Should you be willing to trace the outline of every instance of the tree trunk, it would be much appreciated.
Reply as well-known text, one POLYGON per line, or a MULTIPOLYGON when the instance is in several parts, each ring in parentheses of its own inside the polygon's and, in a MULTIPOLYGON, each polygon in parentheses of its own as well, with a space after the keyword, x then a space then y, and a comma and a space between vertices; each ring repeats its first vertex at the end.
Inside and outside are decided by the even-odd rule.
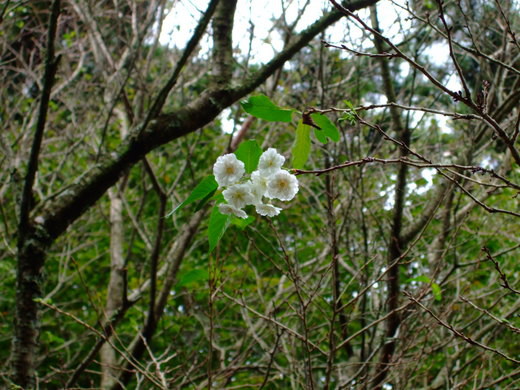
POLYGON ((43 240, 39 240, 38 233, 32 229, 30 234, 19 240, 16 297, 17 304, 15 315, 15 337, 13 343, 12 365, 14 372, 13 378, 15 383, 25 389, 34 388, 36 383, 35 376, 36 362, 40 327, 39 310, 39 305, 35 300, 41 296, 42 270, 45 258, 46 246, 43 240))
MULTIPOLYGON (((110 189, 108 192, 110 200, 110 221, 111 225, 110 242, 110 257, 111 261, 110 270, 110 278, 107 293, 106 304, 104 313, 107 321, 113 317, 117 311, 123 307, 125 290, 125 269, 123 250, 123 244, 124 236, 122 212, 122 200, 121 195, 116 186, 110 189)), ((101 388, 110 388, 113 384, 118 375, 116 354, 110 343, 105 343, 100 350, 100 356, 102 369, 101 388)))

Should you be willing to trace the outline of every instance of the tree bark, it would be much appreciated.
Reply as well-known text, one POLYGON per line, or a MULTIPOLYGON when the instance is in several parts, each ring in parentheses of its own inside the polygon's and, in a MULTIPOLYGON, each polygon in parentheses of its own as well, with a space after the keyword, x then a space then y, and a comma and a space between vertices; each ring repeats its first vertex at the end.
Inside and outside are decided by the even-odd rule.
MULTIPOLYGON (((107 191, 110 199, 110 222, 111 226, 110 239, 110 278, 107 293, 106 304, 104 314, 107 321, 113 317, 118 310, 122 309, 124 303, 125 287, 125 266, 123 250, 124 236, 122 208, 123 205, 121 193, 114 187, 107 191)), ((105 389, 110 388, 113 384, 118 375, 117 362, 117 357, 115 352, 110 343, 106 343, 101 347, 100 354, 102 372, 101 387, 105 389)))
POLYGON ((41 297, 42 270, 44 263, 47 246, 50 242, 46 230, 39 224, 32 221, 30 215, 34 205, 33 187, 38 168, 39 158, 47 117, 49 100, 59 60, 55 58, 54 43, 60 10, 60 0, 55 0, 52 5, 47 36, 47 51, 43 81, 43 87, 39 107, 38 117, 31 149, 20 202, 20 211, 18 229, 18 238, 16 299, 17 303, 14 322, 15 334, 13 345, 12 360, 13 376, 15 383, 24 388, 32 388, 36 385, 35 371, 40 325, 38 304, 35 299, 41 297))
POLYGON ((13 343, 13 351, 12 362, 14 373, 13 382, 25 389, 29 389, 35 387, 35 364, 37 357, 38 341, 40 329, 39 306, 35 299, 41 296, 41 290, 42 272, 47 246, 45 241, 38 237, 40 232, 33 228, 31 232, 18 248, 18 257, 16 301, 17 303, 15 315, 15 335, 13 343))

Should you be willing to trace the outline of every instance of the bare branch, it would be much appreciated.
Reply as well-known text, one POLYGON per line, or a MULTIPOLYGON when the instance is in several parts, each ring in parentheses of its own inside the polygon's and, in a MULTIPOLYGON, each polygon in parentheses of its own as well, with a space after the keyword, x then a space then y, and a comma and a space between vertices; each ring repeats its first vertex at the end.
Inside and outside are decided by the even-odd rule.
POLYGON ((494 264, 495 268, 499 274, 502 281, 502 282, 501 286, 509 290, 515 294, 519 294, 520 296, 520 291, 513 288, 510 285, 505 274, 500 267, 499 263, 498 262, 491 254, 488 248, 484 247, 483 246, 482 251, 486 254, 486 258, 494 264))
POLYGON ((507 360, 520 365, 520 360, 515 359, 510 357, 502 352, 498 350, 483 344, 469 337, 449 324, 440 319, 440 318, 429 309, 407 292, 403 292, 410 300, 422 308, 426 312, 436 320, 438 324, 444 327, 453 333, 455 336, 460 338, 472 345, 478 346, 483 349, 494 353, 506 359, 507 360))

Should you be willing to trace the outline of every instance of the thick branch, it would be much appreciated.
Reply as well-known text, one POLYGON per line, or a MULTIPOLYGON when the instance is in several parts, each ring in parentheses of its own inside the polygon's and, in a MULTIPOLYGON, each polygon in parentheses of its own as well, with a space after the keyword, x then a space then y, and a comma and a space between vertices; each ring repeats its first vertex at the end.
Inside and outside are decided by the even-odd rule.
POLYGON ((213 53, 213 62, 214 80, 215 84, 223 86, 227 85, 231 82, 233 70, 232 34, 233 26, 233 22, 237 0, 221 0, 217 8, 215 16, 213 20, 213 40, 214 44, 213 53))
MULTIPOLYGON (((319 33, 342 17, 341 12, 333 11, 327 14, 296 36, 294 42, 270 61, 238 87, 231 89, 211 89, 202 93, 200 97, 191 103, 175 111, 160 115, 151 121, 149 125, 141 132, 142 126, 133 130, 127 139, 116 152, 101 158, 100 162, 47 205, 40 210, 38 214, 42 216, 44 228, 48 231, 50 240, 56 239, 76 220, 98 200, 118 179, 124 170, 134 165, 145 155, 152 150, 166 143, 195 131, 210 123, 223 109, 254 90, 260 85, 288 60, 315 37, 319 33)), ((379 0, 360 0, 349 5, 349 9, 353 11, 375 3, 379 0)))

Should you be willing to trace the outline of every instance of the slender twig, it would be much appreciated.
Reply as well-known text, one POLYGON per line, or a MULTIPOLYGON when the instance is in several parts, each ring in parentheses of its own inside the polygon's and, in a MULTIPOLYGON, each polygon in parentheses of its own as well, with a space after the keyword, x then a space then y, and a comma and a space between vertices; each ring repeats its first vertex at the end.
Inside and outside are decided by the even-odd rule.
POLYGON ((466 303, 467 303, 480 312, 485 314, 490 317, 497 322, 503 325, 512 331, 516 333, 520 333, 520 328, 518 328, 514 326, 506 320, 504 319, 499 318, 494 315, 487 310, 480 307, 475 304, 468 299, 462 296, 459 296, 460 300, 466 303))
MULTIPOLYGON (((243 302, 228 294, 224 291, 220 292, 228 299, 249 311, 258 317, 264 320, 269 322, 290 334, 301 341, 309 345, 310 348, 319 352, 324 356, 328 356, 328 353, 320 348, 319 345, 315 344, 304 336, 299 333, 288 326, 273 318, 269 316, 263 314, 254 309, 243 302)), ((336 348, 339 349, 339 347, 336 348)))
MULTIPOLYGON (((480 115, 494 131, 497 136, 505 143, 516 163, 520 165, 520 153, 516 148, 505 130, 497 123, 495 119, 485 112, 485 108, 475 103, 467 92, 465 97, 460 91, 453 91, 446 87, 437 79, 422 65, 402 52, 391 40, 382 34, 375 28, 370 27, 365 21, 347 8, 344 7, 334 0, 330 0, 333 5, 341 12, 345 15, 354 19, 367 31, 368 31, 388 45, 397 55, 419 71, 436 87, 451 97, 455 101, 460 101, 480 115)), ((449 41, 451 39, 447 37, 449 41)))
POLYGON ((101 332, 105 337, 99 337, 97 341, 85 357, 75 369, 74 371, 67 381, 65 388, 69 388, 73 386, 79 378, 79 377, 90 364, 97 355, 102 346, 110 339, 118 323, 124 316, 126 312, 136 301, 127 301, 127 303, 115 313, 113 317, 106 322, 101 332))
POLYGON ((451 28, 447 24, 444 12, 444 7, 443 0, 437 0, 439 11, 439 17, 443 24, 446 31, 446 35, 449 49, 449 53, 456 70, 465 93, 465 98, 469 101, 467 102, 472 102, 471 92, 470 91, 459 62, 456 57, 453 48, 453 40, 451 34, 451 28))
POLYGON ((155 240, 150 258, 150 295, 149 306, 145 330, 143 331, 144 337, 149 339, 151 336, 150 331, 155 328, 155 323, 156 321, 155 314, 157 287, 157 273, 162 239, 164 231, 165 216, 166 212, 167 195, 158 181, 153 169, 147 159, 143 158, 144 167, 151 180, 154 189, 159 199, 160 204, 157 219, 158 217, 155 240))
POLYGON ((4 16, 10 3, 10 1, 8 0, 4 3, 4 5, 0 11, 0 23, 2 23, 4 19, 4 16))
POLYGON ((269 378, 270 371, 273 364, 276 353, 279 347, 279 344, 284 333, 284 329, 277 329, 277 335, 275 343, 272 350, 269 355, 270 355, 269 361, 266 370, 262 384, 260 386, 260 390, 264 388, 268 382, 269 378))
POLYGON ((363 56, 373 58, 396 58, 400 55, 385 52, 381 53, 372 53, 362 52, 349 48, 345 45, 344 44, 340 45, 336 45, 329 43, 325 41, 322 41, 322 44, 326 47, 331 47, 339 49, 345 50, 357 56, 363 56))
POLYGON ((477 341, 469 337, 460 331, 456 329, 451 325, 442 320, 434 313, 428 308, 424 306, 421 302, 405 291, 404 294, 413 302, 419 306, 437 321, 437 323, 452 332, 455 336, 460 338, 472 345, 474 345, 483 349, 494 353, 506 359, 507 360, 520 365, 520 360, 515 359, 496 349, 488 346, 477 341))
POLYGON ((145 338, 141 333, 140 335, 143 343, 152 361, 155 366, 156 375, 161 381, 163 388, 168 388, 168 386, 164 373, 161 369, 160 367, 161 363, 158 362, 145 338))
POLYGON ((502 281, 502 282, 501 286, 507 289, 516 294, 520 294, 520 291, 515 289, 511 287, 507 279, 507 277, 500 267, 499 263, 498 262, 491 254, 489 249, 483 246, 482 251, 486 254, 486 258, 494 264, 495 268, 499 274, 502 281))
POLYGON ((518 110, 517 118, 515 124, 513 136, 511 138, 512 142, 515 143, 517 142, 518 136, 520 132, 520 110, 518 110))
MULTIPOLYGON (((293 169, 294 175, 310 174, 314 174, 318 176, 335 170, 342 169, 353 166, 357 166, 371 163, 392 164, 406 164, 406 165, 421 169, 430 168, 445 169, 453 169, 469 171, 472 173, 477 173, 488 174, 493 177, 506 183, 502 186, 489 183, 485 183, 474 180, 473 181, 481 185, 497 188, 503 188, 508 187, 520 190, 520 185, 512 182, 506 178, 500 175, 493 170, 478 166, 455 164, 427 163, 420 161, 414 160, 404 157, 393 159, 385 159, 373 157, 366 157, 359 160, 350 161, 327 168, 313 170, 293 169)), ((461 175, 459 173, 449 170, 450 173, 461 175)), ((462 176, 466 179, 472 179, 468 177, 462 176)))
POLYGON ((520 376, 520 369, 517 369, 502 376, 490 382, 489 382, 483 386, 479 387, 478 390, 487 390, 493 388, 498 384, 508 379, 513 378, 517 376, 520 376))
POLYGON ((412 305, 410 303, 406 303, 385 314, 351 335, 346 339, 336 346, 336 351, 342 348, 356 338, 356 337, 365 332, 369 329, 382 322, 386 320, 393 315, 401 312, 406 309, 412 305))
POLYGON ((402 58, 426 76, 432 83, 434 85, 457 101, 466 99, 464 97, 446 87, 421 65, 405 54, 388 38, 386 37, 374 28, 370 27, 366 22, 354 13, 334 0, 329 1, 341 12, 345 15, 354 19, 367 31, 378 37, 397 53, 398 57, 402 58))
POLYGON ((393 107, 405 110, 414 111, 418 111, 446 116, 451 117, 455 120, 461 119, 466 120, 483 120, 483 117, 473 114, 469 114, 451 113, 443 111, 427 108, 425 107, 409 106, 393 102, 390 102, 382 104, 374 104, 356 107, 352 109, 350 108, 343 109, 334 107, 325 109, 319 109, 312 106, 306 113, 310 114, 315 112, 319 113, 336 112, 342 112, 355 114, 356 112, 363 111, 367 111, 379 108, 386 108, 393 107))
POLYGON ((520 45, 516 37, 516 33, 513 31, 508 17, 506 16, 501 4, 500 5, 500 1, 496 0, 495 1, 496 5, 498 8, 500 13, 506 24, 508 34, 511 36, 511 42, 519 49, 520 49, 520 45))
MULTIPOLYGON (((484 53, 477 47, 474 49, 470 47, 465 46, 459 42, 454 40, 453 42, 456 46, 470 54, 476 57, 480 57, 496 65, 507 69, 515 74, 520 75, 520 70, 497 59, 491 56, 484 53)), ((405 8, 399 6, 404 10, 408 12, 412 17, 423 23, 431 28, 443 38, 447 38, 446 34, 441 30, 438 26, 431 22, 430 18, 423 18, 419 15, 413 12, 409 7, 405 8)))
POLYGON ((128 357, 126 353, 113 344, 109 338, 105 333, 98 330, 93 327, 87 323, 83 321, 74 315, 61 309, 60 308, 42 300, 39 300, 39 303, 57 312, 58 313, 70 318, 74 321, 79 324, 106 341, 106 343, 110 344, 112 348, 118 352, 124 360, 125 360, 133 367, 145 377, 154 385, 159 388, 163 389, 162 385, 146 371, 139 367, 137 362, 133 361, 128 357))
POLYGON ((203 35, 215 11, 216 7, 220 0, 211 0, 208 6, 186 46, 181 57, 177 63, 169 79, 160 91, 154 101, 140 129, 140 132, 145 131, 150 121, 159 115, 171 90, 175 85, 181 72, 191 55, 194 51, 203 35))

